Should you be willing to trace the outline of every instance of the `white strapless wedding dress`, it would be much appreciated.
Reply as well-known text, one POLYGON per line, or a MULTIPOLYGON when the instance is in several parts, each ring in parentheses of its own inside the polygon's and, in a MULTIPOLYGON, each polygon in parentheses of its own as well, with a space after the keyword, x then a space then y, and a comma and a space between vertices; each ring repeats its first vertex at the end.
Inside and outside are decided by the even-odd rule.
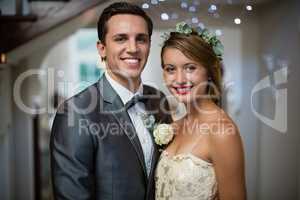
POLYGON ((176 156, 169 155, 167 151, 163 151, 157 166, 155 176, 156 186, 155 190, 156 200, 212 200, 216 199, 217 193, 217 184, 214 169, 212 164, 195 156, 191 153, 186 153, 175 155, 176 156))

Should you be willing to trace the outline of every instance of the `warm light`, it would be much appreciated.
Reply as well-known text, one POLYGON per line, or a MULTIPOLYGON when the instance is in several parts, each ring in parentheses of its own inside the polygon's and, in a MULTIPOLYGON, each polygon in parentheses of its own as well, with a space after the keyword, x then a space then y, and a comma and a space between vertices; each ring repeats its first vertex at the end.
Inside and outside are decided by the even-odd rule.
POLYGON ((209 13, 213 13, 217 11, 217 6, 213 4, 209 6, 208 11, 209 13))
POLYGON ((247 5, 246 8, 248 11, 252 11, 252 9, 253 9, 251 5, 247 5))
POLYGON ((234 21, 235 24, 241 24, 241 19, 239 18, 235 18, 234 21))
POLYGON ((168 20, 169 20, 169 15, 166 13, 162 13, 161 15, 161 19, 165 21, 168 20))
POLYGON ((196 7, 194 6, 190 6, 189 8, 189 12, 196 12, 196 7))
POLYGON ((210 6, 210 8, 212 11, 216 11, 217 10, 217 6, 213 4, 210 6))
POLYGON ((187 8, 188 6, 187 2, 181 2, 181 8, 187 8))
POLYGON ((0 64, 5 64, 7 60, 6 58, 6 54, 2 53, 0 55, 0 64))
POLYGON ((144 3, 142 6, 143 9, 149 9, 149 4, 148 3, 144 3))

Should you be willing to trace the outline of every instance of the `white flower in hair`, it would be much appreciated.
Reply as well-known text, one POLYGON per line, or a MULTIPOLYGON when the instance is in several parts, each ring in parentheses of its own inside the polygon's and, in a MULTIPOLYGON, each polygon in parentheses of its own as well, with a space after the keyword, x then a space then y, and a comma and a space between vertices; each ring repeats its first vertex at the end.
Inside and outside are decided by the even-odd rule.
MULTIPOLYGON (((217 57, 221 60, 224 52, 224 47, 220 40, 219 40, 215 34, 211 33, 208 29, 199 27, 197 28, 192 28, 188 23, 184 22, 180 22, 176 24, 176 26, 175 30, 171 30, 170 32, 174 32, 182 34, 189 35, 193 33, 194 30, 200 38, 201 37, 206 43, 208 43, 212 48, 212 49, 217 57)), ((165 40, 166 40, 170 37, 170 33, 164 33, 161 37, 165 40)))

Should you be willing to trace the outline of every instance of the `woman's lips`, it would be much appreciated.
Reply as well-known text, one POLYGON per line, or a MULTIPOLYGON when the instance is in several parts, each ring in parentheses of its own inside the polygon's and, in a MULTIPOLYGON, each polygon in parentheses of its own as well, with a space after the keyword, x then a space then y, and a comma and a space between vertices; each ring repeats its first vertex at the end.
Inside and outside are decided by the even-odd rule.
POLYGON ((175 90, 178 95, 185 95, 189 93, 190 93, 190 92, 192 88, 192 86, 181 86, 179 87, 173 87, 174 91, 175 90))

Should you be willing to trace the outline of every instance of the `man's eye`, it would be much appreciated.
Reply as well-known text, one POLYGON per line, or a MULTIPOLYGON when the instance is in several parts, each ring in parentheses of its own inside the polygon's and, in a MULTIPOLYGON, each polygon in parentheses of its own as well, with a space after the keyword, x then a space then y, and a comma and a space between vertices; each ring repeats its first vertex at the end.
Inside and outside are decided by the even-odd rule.
POLYGON ((116 40, 114 41, 121 42, 126 40, 126 38, 122 37, 118 37, 114 39, 116 40))
POLYGON ((148 41, 148 39, 144 37, 139 37, 138 39, 137 37, 137 42, 143 43, 147 43, 148 41))

